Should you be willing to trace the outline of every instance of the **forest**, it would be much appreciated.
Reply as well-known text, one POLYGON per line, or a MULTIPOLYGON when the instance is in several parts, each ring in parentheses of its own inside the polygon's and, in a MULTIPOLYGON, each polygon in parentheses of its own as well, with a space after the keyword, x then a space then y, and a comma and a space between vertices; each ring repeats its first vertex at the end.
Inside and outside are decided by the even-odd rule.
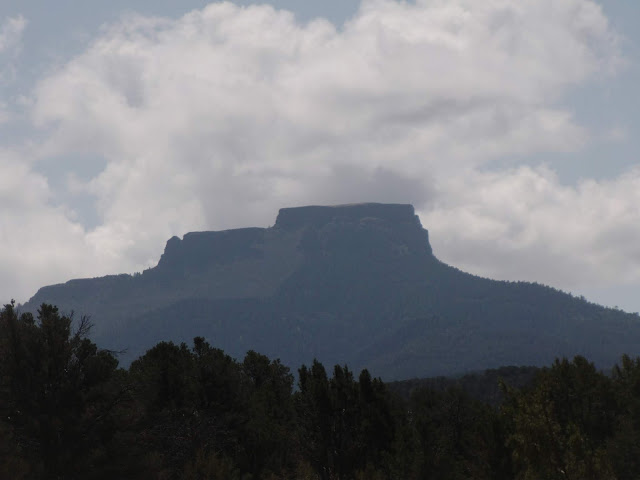
POLYGON ((365 371, 353 372, 344 364, 327 369, 317 360, 292 372, 287 365, 250 350, 240 362, 198 336, 191 345, 161 341, 125 369, 118 367, 118 353, 104 350, 90 340, 90 320, 62 314, 54 305, 42 304, 36 315, 19 312, 12 302, 0 310, 0 479, 224 479, 228 480, 475 479, 633 479, 640 478, 640 359, 625 356, 605 374, 584 357, 563 358, 546 367, 527 371, 527 382, 515 382, 495 373, 475 378, 473 389, 463 388, 464 383, 440 381, 387 384, 365 371), (491 383, 486 388, 501 395, 483 395, 479 378, 491 383))

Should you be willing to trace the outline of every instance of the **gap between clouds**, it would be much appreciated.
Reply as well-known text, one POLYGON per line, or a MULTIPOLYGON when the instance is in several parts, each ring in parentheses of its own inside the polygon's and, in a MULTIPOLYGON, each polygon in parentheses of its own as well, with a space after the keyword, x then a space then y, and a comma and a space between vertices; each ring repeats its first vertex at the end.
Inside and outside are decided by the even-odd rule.
POLYGON ((640 235, 636 169, 611 182, 585 181, 576 186, 561 185, 549 168, 518 166, 487 174, 482 167, 497 158, 550 151, 576 151, 588 147, 590 133, 559 102, 566 89, 616 71, 620 59, 616 38, 597 4, 586 0, 490 0, 420 1, 364 0, 358 13, 340 29, 321 19, 300 25, 291 13, 264 6, 241 8, 229 3, 213 4, 174 20, 130 15, 101 31, 86 51, 40 81, 31 96, 30 115, 43 140, 18 152, 22 159, 6 163, 7 173, 16 169, 22 181, 39 185, 34 207, 18 205, 2 230, 18 232, 11 242, 3 238, 3 251, 24 244, 25 260, 0 259, 0 269, 15 272, 23 283, 8 279, 2 290, 17 287, 24 300, 41 285, 78 276, 133 271, 156 263, 168 237, 195 230, 271 224, 279 207, 305 204, 380 201, 415 203, 440 259, 481 274, 505 278, 535 279, 568 289, 583 282, 606 282, 613 278, 639 281, 638 251, 632 240, 640 235), (73 192, 94 197, 98 227, 89 229, 74 220, 73 192), (87 179, 78 177, 64 157, 103 158, 105 169, 87 179), (44 174, 53 160, 69 181, 53 189, 44 174), (28 251, 40 252, 37 262, 28 259, 28 251), (45 236, 29 238, 44 225, 45 236))

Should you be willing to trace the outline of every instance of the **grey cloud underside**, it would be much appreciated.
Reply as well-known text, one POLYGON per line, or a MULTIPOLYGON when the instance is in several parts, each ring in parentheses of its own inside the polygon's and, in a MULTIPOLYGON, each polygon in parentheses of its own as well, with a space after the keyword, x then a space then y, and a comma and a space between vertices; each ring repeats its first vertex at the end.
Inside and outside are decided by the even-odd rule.
POLYGON ((406 202, 414 204, 423 205, 429 202, 433 196, 430 186, 422 179, 409 178, 391 170, 381 167, 372 171, 368 169, 349 165, 336 165, 327 178, 320 179, 318 183, 310 186, 310 197, 314 203, 326 204, 331 202, 342 203, 350 203, 370 200, 374 200, 385 203, 399 203, 406 202))

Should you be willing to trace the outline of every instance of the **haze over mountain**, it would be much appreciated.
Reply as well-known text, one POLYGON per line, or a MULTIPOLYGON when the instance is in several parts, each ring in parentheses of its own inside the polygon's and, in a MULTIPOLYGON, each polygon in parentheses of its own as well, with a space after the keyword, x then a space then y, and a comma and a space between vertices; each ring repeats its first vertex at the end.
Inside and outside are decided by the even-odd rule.
POLYGON ((64 311, 90 315, 95 325, 92 335, 99 346, 127 352, 121 358, 125 364, 161 340, 188 341, 199 335, 237 358, 252 348, 295 368, 316 358, 326 364, 345 363, 355 370, 366 367, 387 380, 457 373, 506 365, 547 365, 557 356, 585 355, 599 366, 609 367, 624 353, 637 355, 640 342, 640 320, 637 315, 602 307, 537 283, 495 281, 470 275, 439 261, 432 252, 428 236, 411 205, 371 203, 335 206, 313 206, 281 209, 271 228, 247 228, 213 232, 195 232, 169 239, 157 266, 139 274, 83 279, 41 288, 22 309, 34 310, 42 303, 54 303, 64 311))

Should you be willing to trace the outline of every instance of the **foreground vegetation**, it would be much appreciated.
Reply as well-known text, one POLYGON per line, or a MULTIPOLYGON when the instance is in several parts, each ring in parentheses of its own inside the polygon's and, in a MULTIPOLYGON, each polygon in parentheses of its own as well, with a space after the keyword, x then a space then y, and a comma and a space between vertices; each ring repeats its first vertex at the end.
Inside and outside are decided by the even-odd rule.
POLYGON ((25 479, 295 479, 631 479, 640 477, 640 359, 625 357, 607 376, 582 357, 558 360, 551 366, 538 371, 530 384, 519 389, 503 384, 501 402, 484 402, 455 387, 442 389, 400 386, 392 389, 364 370, 357 376, 345 366, 335 366, 330 375, 319 361, 299 369, 296 389, 289 367, 250 350, 241 363, 196 337, 191 347, 161 341, 126 370, 120 369, 115 355, 99 348, 87 338, 89 322, 61 315, 56 307, 42 304, 37 317, 17 313, 12 303, 0 310, 0 478, 25 479))

